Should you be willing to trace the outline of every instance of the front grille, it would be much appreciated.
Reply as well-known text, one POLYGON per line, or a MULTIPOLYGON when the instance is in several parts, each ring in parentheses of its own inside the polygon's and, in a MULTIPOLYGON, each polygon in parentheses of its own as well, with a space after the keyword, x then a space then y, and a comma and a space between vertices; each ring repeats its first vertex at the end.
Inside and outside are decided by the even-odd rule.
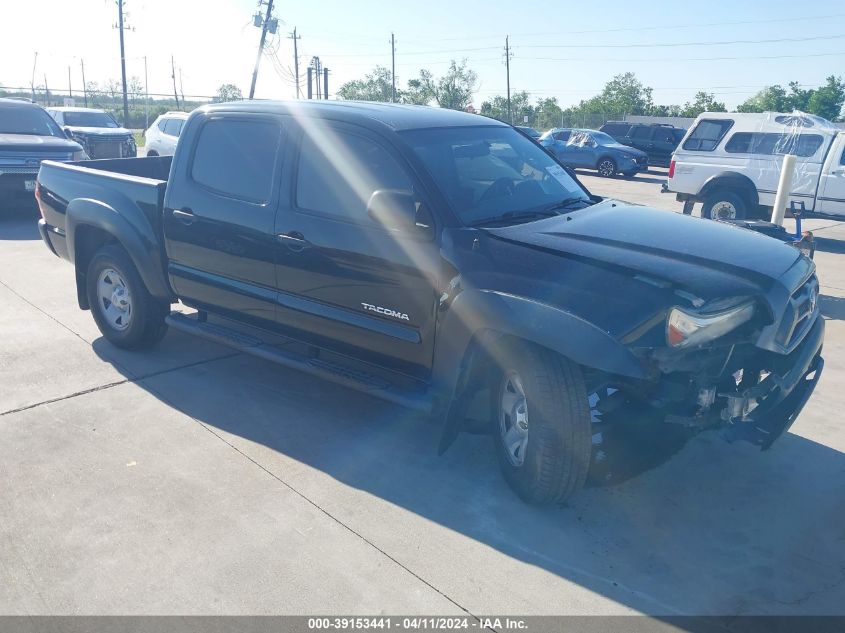
POLYGON ((103 141, 98 139, 95 141, 89 141, 88 147, 89 149, 89 154, 92 159, 111 158, 122 158, 124 154, 123 149, 123 142, 103 141))
POLYGON ((814 320, 818 310, 819 285, 816 275, 813 275, 792 293, 778 332, 777 338, 779 343, 788 350, 792 350, 804 337, 814 320))
POLYGON ((12 174, 19 175, 30 175, 35 176, 38 172, 38 167, 10 166, 6 166, 0 165, 0 175, 12 174))

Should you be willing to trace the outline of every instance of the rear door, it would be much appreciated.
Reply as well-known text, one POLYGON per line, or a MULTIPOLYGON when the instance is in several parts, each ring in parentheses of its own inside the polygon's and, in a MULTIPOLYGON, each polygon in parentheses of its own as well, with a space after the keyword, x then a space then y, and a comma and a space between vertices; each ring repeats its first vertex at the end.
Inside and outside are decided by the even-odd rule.
POLYGON ((412 192, 422 204, 421 189, 412 172, 399 153, 378 136, 358 126, 310 120, 298 132, 298 150, 291 174, 292 194, 280 209, 275 223, 277 284, 279 291, 278 321, 284 326, 298 329, 320 345, 420 377, 429 371, 432 356, 436 305, 435 281, 439 273, 439 251, 431 230, 413 229, 402 231, 383 226, 369 216, 366 207, 373 192, 382 188, 412 192))
POLYGON ((828 214, 845 216, 845 133, 840 133, 835 141, 821 174, 817 207, 817 211, 828 214))
POLYGON ((653 131, 652 126, 642 125, 637 125, 632 127, 629 133, 628 145, 632 146, 645 152, 650 155, 650 147, 652 143, 651 139, 653 131))
POLYGON ((650 163, 667 166, 677 144, 674 128, 659 126, 655 126, 647 149, 645 150, 649 156, 650 163))
POLYGON ((215 113, 197 120, 191 127, 185 150, 180 152, 168 185, 164 215, 164 228, 171 280, 179 296, 188 304, 242 319, 272 325, 275 319, 274 216, 278 204, 285 131, 281 118, 263 114, 215 113))

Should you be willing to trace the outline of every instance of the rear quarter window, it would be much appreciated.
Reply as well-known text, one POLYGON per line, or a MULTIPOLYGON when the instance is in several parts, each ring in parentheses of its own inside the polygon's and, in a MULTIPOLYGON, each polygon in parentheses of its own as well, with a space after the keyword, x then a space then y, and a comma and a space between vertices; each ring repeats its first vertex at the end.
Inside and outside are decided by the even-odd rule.
POLYGON ((213 119, 203 124, 194 152, 191 175, 194 182, 216 193, 248 202, 265 203, 270 200, 276 167, 276 158, 281 141, 281 126, 273 121, 261 120, 213 119))
POLYGON ((725 119, 714 120, 712 119, 705 119, 700 121, 683 145, 683 150, 700 151, 713 151, 719 144, 727 132, 733 125, 734 121, 725 119))
POLYGON ((813 156, 824 142, 824 138, 817 134, 802 134, 798 135, 790 134, 762 133, 736 132, 728 141, 725 146, 725 151, 729 153, 738 153, 760 155, 774 155, 793 154, 805 158, 813 156))
POLYGON ((651 137, 652 133, 652 128, 645 126, 636 126, 630 131, 629 136, 636 139, 647 139, 651 137))

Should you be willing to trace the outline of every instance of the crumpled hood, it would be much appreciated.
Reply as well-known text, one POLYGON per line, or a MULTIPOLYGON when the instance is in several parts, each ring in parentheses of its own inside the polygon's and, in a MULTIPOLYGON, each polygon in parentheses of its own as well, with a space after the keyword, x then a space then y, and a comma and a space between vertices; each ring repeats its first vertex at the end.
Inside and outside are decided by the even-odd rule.
POLYGON ((67 139, 51 136, 42 136, 22 134, 18 134, 0 133, 0 153, 5 152, 30 152, 36 153, 63 151, 71 152, 78 151, 82 149, 78 143, 67 139))
POLYGON ((725 291, 741 292, 753 286, 768 287, 785 273, 801 256, 798 250, 777 240, 752 231, 717 222, 606 199, 601 203, 569 214, 507 227, 484 229, 495 237, 536 250, 652 278, 691 292, 704 299, 725 295, 725 291))

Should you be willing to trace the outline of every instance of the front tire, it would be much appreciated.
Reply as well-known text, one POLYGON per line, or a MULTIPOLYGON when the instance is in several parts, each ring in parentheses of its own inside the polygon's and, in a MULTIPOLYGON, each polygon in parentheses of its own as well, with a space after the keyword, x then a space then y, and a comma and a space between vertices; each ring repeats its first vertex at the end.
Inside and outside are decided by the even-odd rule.
POLYGON ((732 191, 731 190, 717 190, 707 195, 704 201, 702 209, 702 217, 715 220, 731 220, 733 219, 742 220, 746 218, 748 210, 745 200, 738 194, 732 191))
POLYGON ((496 406, 493 412, 497 452, 502 471, 509 484, 524 501, 537 505, 563 502, 583 487, 589 468, 591 457, 590 413, 584 380, 579 367, 554 352, 526 343, 521 343, 510 348, 503 356, 494 389, 496 406))
POLYGON ((163 338, 167 329, 165 318, 169 309, 169 305, 151 296, 127 253, 118 245, 112 244, 103 247, 92 257, 87 271, 86 286, 88 301, 94 318, 103 336, 113 344, 124 349, 145 349, 153 346, 163 338))
POLYGON ((597 165, 597 171, 600 176, 608 178, 613 177, 617 172, 617 165, 613 159, 607 157, 600 159, 597 165))

